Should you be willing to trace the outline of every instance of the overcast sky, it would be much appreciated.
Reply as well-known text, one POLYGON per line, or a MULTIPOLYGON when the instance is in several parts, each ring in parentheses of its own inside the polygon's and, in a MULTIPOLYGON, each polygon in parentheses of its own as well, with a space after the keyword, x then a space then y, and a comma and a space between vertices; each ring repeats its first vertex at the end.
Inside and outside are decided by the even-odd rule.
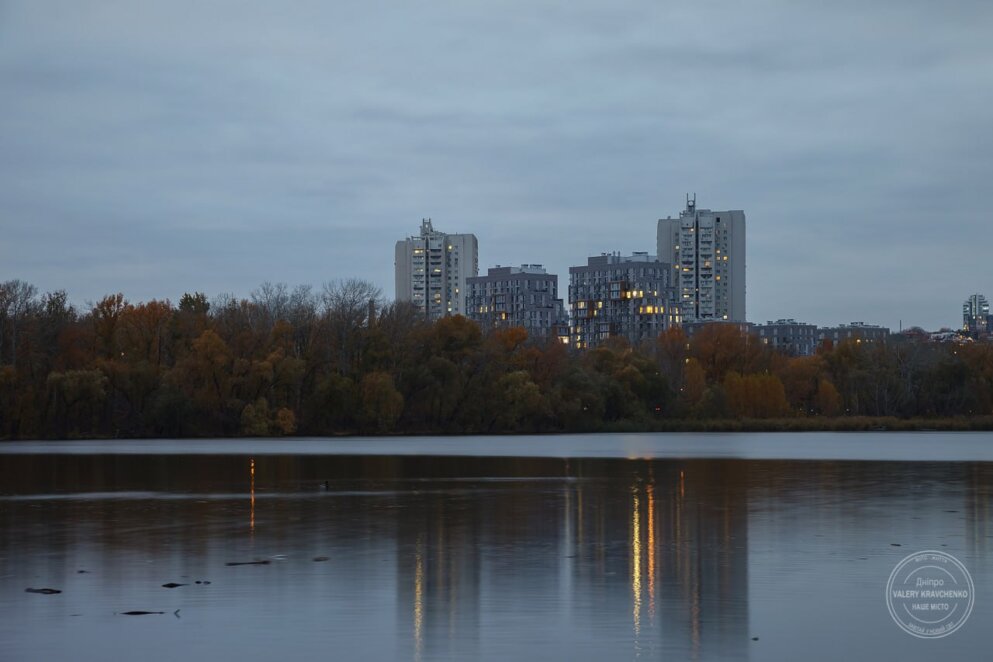
POLYGON ((754 322, 788 316, 820 324, 855 321, 931 328, 961 324, 961 302, 976 290, 993 297, 993 205, 993 2, 905 0, 811 2, 760 0, 741 2, 434 1, 425 3, 336 0, 313 2, 0 1, 0 279, 22 278, 45 290, 64 288, 78 304, 121 290, 131 300, 177 299, 185 291, 248 293, 264 280, 311 284, 351 276, 372 280, 392 297, 394 241, 419 231, 421 217, 431 217, 437 229, 478 235, 481 270, 496 264, 544 263, 566 286, 568 267, 606 250, 655 252, 656 218, 679 214, 687 192, 696 192, 700 208, 745 210, 747 217, 748 318, 754 322))

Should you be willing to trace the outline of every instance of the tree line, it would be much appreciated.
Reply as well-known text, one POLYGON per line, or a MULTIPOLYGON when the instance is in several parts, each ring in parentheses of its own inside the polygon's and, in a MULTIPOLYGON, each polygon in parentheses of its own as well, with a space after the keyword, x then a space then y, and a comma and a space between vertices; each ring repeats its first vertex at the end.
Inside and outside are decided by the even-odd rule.
POLYGON ((250 436, 404 433, 492 433, 662 429, 683 422, 751 420, 827 420, 837 417, 976 417, 993 415, 993 344, 935 344, 893 336, 888 343, 827 344, 812 357, 787 357, 731 325, 707 325, 689 339, 676 327, 637 347, 617 338, 593 350, 575 351, 557 341, 529 338, 523 327, 485 331, 461 315, 430 323, 409 303, 383 301, 380 290, 361 280, 330 281, 319 289, 264 283, 246 298, 185 293, 175 306, 168 300, 133 303, 116 293, 77 311, 63 290, 39 295, 34 286, 17 280, 0 283, 0 438, 250 436))

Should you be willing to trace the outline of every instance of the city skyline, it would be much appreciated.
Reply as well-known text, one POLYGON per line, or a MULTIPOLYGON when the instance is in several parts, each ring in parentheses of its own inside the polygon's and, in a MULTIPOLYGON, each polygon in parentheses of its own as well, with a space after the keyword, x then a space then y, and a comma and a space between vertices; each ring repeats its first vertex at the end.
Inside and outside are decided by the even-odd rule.
POLYGON ((993 231, 985 195, 993 178, 993 2, 908 0, 506 1, 272 0, 0 0, 0 662, 103 662, 140 654, 143 662, 297 659, 430 660, 749 660, 788 661, 984 659, 991 647, 985 589, 993 580, 993 231))
POLYGON ((818 7, 774 2, 746 9, 726 2, 706 8, 643 5, 621 12, 581 2, 558 6, 508 5, 500 11, 456 5, 427 7, 305 6, 298 13, 272 11, 265 5, 216 6, 9 3, 0 8, 0 83, 7 99, 0 111, 1 278, 28 280, 44 291, 65 288, 77 306, 121 290, 130 300, 177 299, 188 290, 246 295, 263 281, 315 284, 342 277, 364 278, 391 294, 392 257, 377 238, 407 236, 419 218, 479 236, 481 271, 496 264, 542 263, 556 275, 600 252, 653 251, 656 219, 676 213, 687 190, 709 209, 745 209, 749 216, 748 318, 753 321, 791 317, 822 326, 857 320, 889 326, 958 327, 965 295, 993 291, 987 251, 993 240, 982 196, 993 169, 987 120, 993 47, 984 37, 993 9, 981 3, 957 3, 954 8, 891 2, 864 7, 818 7))

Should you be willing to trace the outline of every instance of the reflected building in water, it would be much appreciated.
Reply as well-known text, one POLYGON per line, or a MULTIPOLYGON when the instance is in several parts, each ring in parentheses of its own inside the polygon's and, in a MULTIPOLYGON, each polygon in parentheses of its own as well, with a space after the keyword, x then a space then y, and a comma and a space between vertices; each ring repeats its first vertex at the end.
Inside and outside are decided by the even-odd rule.
POLYGON ((748 560, 747 477, 737 468, 731 471, 726 463, 697 461, 680 464, 653 462, 639 462, 623 500, 608 493, 584 493, 585 488, 576 488, 575 526, 576 574, 593 584, 613 610, 629 601, 634 653, 688 650, 696 657, 734 657, 748 641, 748 560), (596 586, 598 575, 604 579, 596 586))
POLYGON ((470 517, 444 493, 414 494, 411 499, 418 502, 409 512, 396 519, 397 605, 398 645, 406 649, 398 651, 398 657, 408 657, 412 650, 414 660, 459 657, 473 654, 479 630, 481 554, 480 531, 483 524, 478 518, 470 517), (401 633, 409 633, 406 642, 401 633))
MULTIPOLYGON (((535 473, 546 477, 499 485, 500 498, 468 500, 460 505, 441 495, 415 508, 416 517, 397 520, 398 626, 407 633, 415 657, 494 654, 493 648, 468 649, 468 642, 479 647, 480 614, 509 608, 498 601, 509 595, 524 596, 520 604, 510 606, 521 616, 515 630, 524 637, 558 636, 548 614, 557 613, 586 626, 586 632, 611 631, 610 650, 617 650, 616 632, 628 629, 632 654, 691 651, 694 658, 735 658, 749 642, 747 472, 719 461, 658 462, 638 461, 597 462, 571 461, 557 468, 563 475, 553 479, 547 466, 535 473), (601 471, 609 465, 612 475, 600 481, 586 474, 601 471)), ((599 643, 590 640, 591 655, 599 643)))
MULTIPOLYGON (((516 656, 595 660, 635 658, 736 659, 777 644, 787 660, 790 633, 819 631, 826 619, 844 608, 863 640, 877 635, 874 618, 887 618, 877 590, 907 549, 939 544, 965 562, 978 586, 991 583, 993 467, 990 463, 592 459, 582 460, 494 457, 152 455, 89 456, 12 454, 0 461, 0 567, 11 580, 0 584, 5 659, 50 659, 36 649, 64 626, 66 613, 109 614, 126 608, 183 608, 190 618, 223 618, 235 625, 226 631, 200 627, 205 647, 214 641, 220 657, 276 657, 289 646, 299 655, 375 659, 512 659, 516 656), (825 598, 800 610, 783 610, 784 591, 808 590, 813 580, 825 598), (162 592, 159 582, 206 576, 212 584, 162 592), (23 589, 34 584, 63 590, 57 600, 38 600, 23 589)), ((74 619, 94 635, 88 659, 110 659, 122 646, 120 620, 74 619)), ((149 640, 146 630, 126 648, 174 652, 172 639, 149 640)), ((969 651, 981 651, 982 639, 967 628, 961 633, 969 651)), ((812 656, 828 660, 830 649, 815 649, 812 656)))
POLYGON ((990 465, 974 465, 968 467, 968 474, 964 481, 968 487, 963 492, 965 500, 965 521, 964 525, 967 548, 973 558, 985 563, 993 565, 989 552, 990 542, 993 538, 993 492, 990 465))

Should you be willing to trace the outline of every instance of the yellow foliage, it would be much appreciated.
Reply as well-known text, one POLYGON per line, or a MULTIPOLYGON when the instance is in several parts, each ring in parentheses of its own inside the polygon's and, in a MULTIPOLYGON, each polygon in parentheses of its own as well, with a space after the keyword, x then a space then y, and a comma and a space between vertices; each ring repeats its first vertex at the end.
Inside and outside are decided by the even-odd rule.
POLYGON ((785 415, 788 409, 784 387, 779 378, 770 374, 752 374, 743 376, 731 371, 725 378, 724 385, 731 411, 738 417, 761 418, 771 418, 785 415))
POLYGON ((841 411, 841 398, 835 386, 830 382, 822 378, 818 385, 816 400, 818 409, 821 414, 827 416, 835 416, 841 411))
POLYGON ((287 408, 280 408, 276 415, 275 424, 276 430, 279 434, 286 435, 291 435, 296 432, 296 418, 294 412, 287 408))

